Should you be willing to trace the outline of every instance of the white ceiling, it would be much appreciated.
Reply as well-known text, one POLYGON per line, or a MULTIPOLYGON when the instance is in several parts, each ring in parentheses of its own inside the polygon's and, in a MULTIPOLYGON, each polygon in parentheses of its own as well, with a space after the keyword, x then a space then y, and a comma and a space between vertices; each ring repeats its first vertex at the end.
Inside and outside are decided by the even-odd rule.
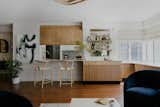
POLYGON ((52 0, 0 0, 0 22, 11 22, 15 20, 34 20, 32 21, 39 20, 37 21, 46 20, 75 20, 79 21, 87 19, 107 20, 108 21, 140 21, 160 12, 160 0, 89 0, 80 4, 72 6, 65 6, 57 3, 52 0))

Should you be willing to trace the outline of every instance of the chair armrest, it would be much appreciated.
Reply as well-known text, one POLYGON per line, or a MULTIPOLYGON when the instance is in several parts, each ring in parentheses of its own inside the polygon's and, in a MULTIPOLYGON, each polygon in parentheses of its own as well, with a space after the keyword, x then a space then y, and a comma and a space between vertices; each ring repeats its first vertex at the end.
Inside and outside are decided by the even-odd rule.
POLYGON ((125 91, 130 88, 137 86, 135 79, 136 78, 132 75, 128 77, 124 82, 124 91, 125 91))

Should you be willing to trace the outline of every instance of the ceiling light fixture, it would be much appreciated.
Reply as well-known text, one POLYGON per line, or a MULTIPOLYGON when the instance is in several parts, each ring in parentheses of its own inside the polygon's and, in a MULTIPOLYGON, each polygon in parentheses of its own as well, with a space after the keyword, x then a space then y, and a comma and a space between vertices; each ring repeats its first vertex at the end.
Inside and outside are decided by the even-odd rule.
POLYGON ((66 5, 72 5, 80 3, 85 1, 87 0, 55 0, 56 2, 66 5))

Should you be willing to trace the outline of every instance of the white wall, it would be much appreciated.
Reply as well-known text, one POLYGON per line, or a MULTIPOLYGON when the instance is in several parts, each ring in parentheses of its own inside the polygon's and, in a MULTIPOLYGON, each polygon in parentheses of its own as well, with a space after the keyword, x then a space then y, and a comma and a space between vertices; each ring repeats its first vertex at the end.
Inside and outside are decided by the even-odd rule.
POLYGON ((158 15, 155 15, 143 21, 144 33, 145 37, 144 35, 144 39, 149 39, 153 38, 151 39, 155 38, 160 37, 160 14, 156 14, 158 15))
POLYGON ((123 40, 139 40, 143 39, 143 26, 142 22, 122 22, 118 24, 117 27, 117 35, 118 39, 123 40))
MULTIPOLYGON (((39 28, 39 24, 32 22, 15 22, 13 25, 13 42, 14 40, 13 45, 13 57, 15 60, 16 56, 16 39, 18 35, 22 35, 26 34, 31 35, 35 34, 37 36, 36 40, 37 44, 39 44, 39 28)), ((33 79, 33 67, 29 64, 23 64, 23 70, 21 74, 20 75, 22 81, 32 81, 33 79)), ((36 49, 35 52, 35 58, 38 58, 39 56, 38 51, 39 53, 39 45, 38 45, 36 49)))

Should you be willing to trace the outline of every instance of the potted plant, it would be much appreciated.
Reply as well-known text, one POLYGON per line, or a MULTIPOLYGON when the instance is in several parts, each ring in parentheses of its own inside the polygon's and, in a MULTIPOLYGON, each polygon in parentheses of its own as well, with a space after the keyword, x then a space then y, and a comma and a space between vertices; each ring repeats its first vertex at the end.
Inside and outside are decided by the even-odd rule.
POLYGON ((19 84, 20 82, 19 73, 23 70, 22 67, 22 63, 20 61, 16 60, 9 60, 6 62, 7 70, 11 75, 12 79, 12 83, 15 84, 19 84))
POLYGON ((85 45, 80 41, 76 41, 76 45, 79 45, 75 47, 77 51, 76 59, 77 58, 83 58, 83 55, 82 54, 85 47, 85 45))

